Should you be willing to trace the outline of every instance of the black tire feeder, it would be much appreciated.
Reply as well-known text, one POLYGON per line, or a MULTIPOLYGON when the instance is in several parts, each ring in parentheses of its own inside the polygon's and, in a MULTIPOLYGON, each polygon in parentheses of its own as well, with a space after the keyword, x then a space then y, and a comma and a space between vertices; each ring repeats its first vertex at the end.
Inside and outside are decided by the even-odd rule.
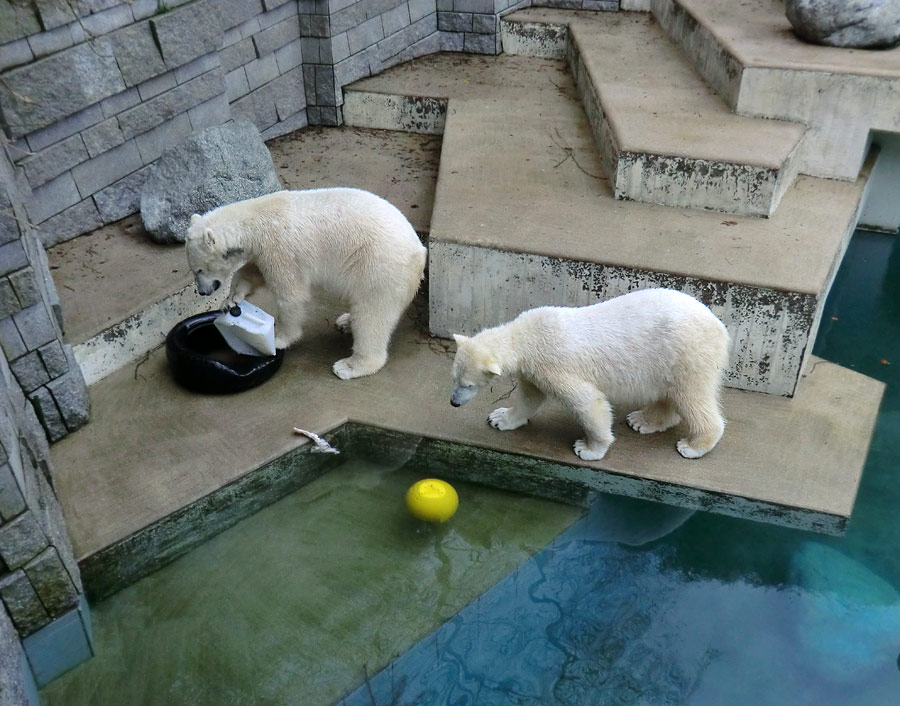
POLYGON ((178 384, 188 389, 205 394, 227 394, 241 392, 257 386, 271 378, 283 364, 284 350, 277 350, 275 356, 254 356, 238 354, 229 347, 213 322, 222 314, 214 311, 199 314, 188 318, 175 325, 166 337, 166 354, 174 378, 178 384))

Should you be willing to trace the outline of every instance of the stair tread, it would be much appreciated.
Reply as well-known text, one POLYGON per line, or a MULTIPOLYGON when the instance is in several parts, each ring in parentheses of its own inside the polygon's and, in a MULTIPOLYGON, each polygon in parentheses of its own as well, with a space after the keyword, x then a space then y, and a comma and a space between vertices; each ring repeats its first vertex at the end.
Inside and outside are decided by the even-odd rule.
POLYGON ((781 168, 802 139, 805 125, 736 115, 703 80, 650 16, 642 13, 599 13, 588 20, 583 13, 556 12, 552 15, 541 11, 524 10, 505 17, 503 21, 566 21, 599 97, 619 151, 674 156, 775 169, 781 168))
POLYGON ((458 411, 449 407, 451 348, 422 331, 424 301, 417 302, 400 323, 387 366, 375 376, 341 382, 330 372, 333 361, 349 353, 350 341, 329 324, 341 310, 333 301, 314 306, 304 340, 286 353, 283 367, 270 383, 238 395, 208 396, 185 392, 171 380, 163 351, 157 351, 136 368, 121 369, 91 387, 92 422, 53 446, 54 478, 78 559, 82 559, 187 506, 305 442, 291 432, 295 425, 321 434, 351 421, 528 457, 543 462, 533 472, 583 483, 587 486, 801 526, 840 531, 852 508, 883 388, 881 383, 825 361, 812 362, 793 399, 727 389, 724 394, 724 408, 729 424, 720 446, 700 461, 683 460, 674 449, 679 430, 642 437, 626 428, 619 413, 615 441, 604 461, 585 463, 572 454, 571 443, 581 434, 576 424, 552 403, 522 429, 501 433, 486 425, 485 418, 509 385, 505 382, 458 411))
POLYGON ((479 57, 439 54, 410 62, 347 88, 402 95, 449 96, 451 101, 446 125, 431 236, 445 241, 700 278, 819 295, 826 286, 853 223, 866 178, 850 183, 801 176, 787 192, 773 217, 766 219, 616 200, 603 172, 593 135, 564 62, 516 56, 479 57))
POLYGON ((884 50, 849 49, 824 46, 798 41, 785 14, 783 0, 746 0, 738 3, 733 0, 676 0, 679 4, 714 35, 718 42, 746 67, 770 68, 892 78, 900 78, 900 47, 884 50))
POLYGON ((192 281, 182 246, 178 244, 165 245, 154 243, 143 229, 139 213, 55 246, 47 252, 64 315, 67 342, 76 345, 142 311, 147 306, 189 285, 192 281))

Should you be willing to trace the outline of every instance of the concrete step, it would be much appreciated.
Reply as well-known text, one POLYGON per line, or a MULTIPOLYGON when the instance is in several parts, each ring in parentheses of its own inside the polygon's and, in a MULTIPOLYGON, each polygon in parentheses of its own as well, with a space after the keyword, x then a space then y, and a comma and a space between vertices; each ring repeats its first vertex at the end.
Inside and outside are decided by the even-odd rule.
POLYGON ((680 51, 672 44, 651 17, 642 13, 594 13, 560 10, 528 9, 504 17, 501 24, 505 52, 540 56, 565 54, 590 120, 605 169, 617 197, 672 206, 707 209, 745 215, 770 216, 796 175, 796 159, 806 128, 800 124, 737 116, 703 81, 680 51))
MULTIPOLYGON (((137 214, 49 249, 48 256, 63 310, 67 343, 71 343, 88 385, 92 385, 118 369, 136 364, 163 343, 170 328, 186 317, 214 308, 219 302, 198 296, 188 269, 182 245, 159 245, 150 240, 137 214)), ((311 188, 339 185, 354 186, 374 191, 397 204, 420 233, 428 233, 440 147, 439 139, 369 130, 312 128, 269 142, 269 148, 284 188, 311 188)))
MULTIPOLYGON (((501 433, 486 424, 487 414, 512 387, 507 380, 456 411, 449 405, 451 349, 425 331, 425 301, 416 301, 394 334, 389 364, 375 376, 342 382, 331 373, 331 363, 349 352, 350 339, 336 331, 331 323, 342 310, 337 302, 317 301, 302 343, 286 351, 283 367, 272 381, 239 395, 207 396, 185 392, 172 381, 163 350, 152 353, 136 374, 122 369, 92 387, 92 422, 53 446, 54 480, 89 594, 103 595, 157 567, 286 492, 326 471, 332 455, 310 454, 308 440, 293 433, 293 426, 328 435, 346 456, 363 436, 373 441, 380 464, 396 458, 399 465, 415 454, 423 467, 456 478, 573 501, 596 489, 827 533, 843 533, 851 512, 884 385, 825 361, 813 361, 792 399, 728 390, 723 400, 728 427, 717 449, 698 461, 682 459, 674 448, 682 430, 642 436, 625 427, 623 410, 617 411, 616 441, 602 462, 582 462, 570 449, 581 431, 561 408, 549 403, 525 428, 501 433)), ((398 518, 405 512, 398 497, 398 518)))
POLYGON ((807 44, 795 36, 786 18, 782 0, 758 0, 738 3, 731 0, 652 0, 652 15, 732 109, 742 115, 765 117, 805 123, 809 128, 798 161, 801 174, 853 180, 864 163, 870 130, 900 132, 900 48, 876 51, 852 50, 807 44))
POLYGON ((139 214, 53 247, 48 252, 48 258, 62 307, 66 340, 70 344, 89 386, 112 372, 137 361, 162 344, 168 331, 177 322, 204 309, 204 304, 197 295, 186 263, 183 246, 165 246, 153 243, 143 229, 139 214))
POLYGON ((603 170, 590 125, 564 61, 517 56, 471 57, 444 54, 420 59, 344 89, 400 97, 449 98, 430 242, 430 329, 435 335, 468 334, 510 319, 525 309, 547 304, 578 305, 593 303, 640 287, 665 286, 689 292, 711 307, 729 329, 733 341, 728 386, 780 395, 792 395, 818 328, 821 309, 855 222, 866 179, 852 183, 803 177, 787 191, 777 212, 769 220, 616 200, 603 170))

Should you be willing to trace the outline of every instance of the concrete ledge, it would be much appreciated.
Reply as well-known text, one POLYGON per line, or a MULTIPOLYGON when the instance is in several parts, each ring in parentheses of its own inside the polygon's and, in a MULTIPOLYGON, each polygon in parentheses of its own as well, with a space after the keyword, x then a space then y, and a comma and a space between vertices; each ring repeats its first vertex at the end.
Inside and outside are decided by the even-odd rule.
POLYGON ((209 303, 198 297, 195 286, 191 284, 163 299, 148 305, 141 311, 130 316, 84 341, 73 346, 75 358, 82 370, 86 383, 90 385, 102 379, 111 373, 137 361, 164 343, 168 331, 181 320, 209 309, 209 303))
POLYGON ((851 50, 814 45, 799 40, 793 33, 779 0, 763 0, 752 4, 718 0, 652 0, 653 16, 733 110, 740 114, 806 123, 809 129, 799 160, 799 173, 839 179, 854 179, 864 161, 870 130, 900 131, 900 48, 881 51, 851 50))
POLYGON ((569 39, 567 22, 531 21, 518 17, 518 12, 500 19, 500 31, 502 50, 504 54, 554 59, 566 59, 569 39))
POLYGON ((447 107, 447 100, 438 98, 394 95, 354 90, 352 86, 344 89, 343 117, 345 126, 394 130, 417 133, 438 135, 443 133, 447 107))

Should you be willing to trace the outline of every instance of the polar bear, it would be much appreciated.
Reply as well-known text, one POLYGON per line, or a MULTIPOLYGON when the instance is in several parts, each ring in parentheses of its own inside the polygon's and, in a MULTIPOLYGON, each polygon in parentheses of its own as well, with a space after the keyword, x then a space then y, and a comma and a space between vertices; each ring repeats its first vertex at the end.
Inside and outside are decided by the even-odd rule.
POLYGON ((313 285, 332 291, 348 303, 350 309, 335 321, 339 329, 353 332, 353 354, 333 364, 333 373, 344 380, 376 373, 386 364, 389 340, 400 318, 415 295, 424 274, 426 251, 410 223, 396 207, 372 193, 352 188, 327 188, 297 191, 282 191, 222 206, 203 215, 193 214, 186 240, 187 258, 200 295, 210 295, 232 276, 230 291, 225 306, 230 307, 265 285, 271 292, 276 303, 275 346, 283 349, 300 339, 313 285))
POLYGON ((730 342, 726 328, 707 307, 685 293, 659 288, 632 292, 595 305, 574 308, 544 307, 526 311, 509 323, 485 330, 471 338, 456 335, 457 350, 452 368, 453 388, 450 404, 461 406, 473 398, 480 389, 507 373, 518 379, 512 406, 494 409, 487 421, 498 430, 511 430, 525 425, 548 395, 561 401, 583 426, 585 437, 574 442, 574 453, 586 461, 601 460, 614 440, 612 429, 612 404, 642 407, 626 416, 629 426, 643 434, 666 430, 685 420, 689 435, 677 442, 677 451, 686 458, 699 458, 713 449, 722 436, 725 424, 719 401, 723 374, 728 362, 730 342))

